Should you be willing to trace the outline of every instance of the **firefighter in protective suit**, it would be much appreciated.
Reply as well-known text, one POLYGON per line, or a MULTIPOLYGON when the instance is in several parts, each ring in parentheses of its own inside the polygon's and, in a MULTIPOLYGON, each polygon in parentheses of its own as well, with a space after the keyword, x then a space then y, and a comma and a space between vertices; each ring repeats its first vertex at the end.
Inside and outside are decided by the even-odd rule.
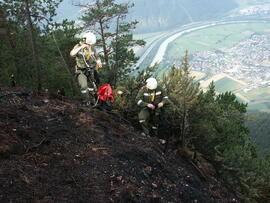
POLYGON ((148 135, 157 135, 158 128, 161 120, 160 121, 160 117, 164 112, 164 106, 169 103, 169 101, 168 96, 167 96, 162 88, 158 86, 157 80, 154 78, 148 78, 146 81, 146 86, 142 87, 138 93, 136 100, 138 106, 142 107, 142 108, 138 115, 140 124, 141 124, 143 130, 143 134, 148 135))
POLYGON ((96 42, 96 37, 93 33, 89 32, 83 35, 83 40, 78 44, 76 44, 70 53, 70 56, 75 57, 76 57, 76 68, 75 72, 77 76, 77 78, 81 91, 81 92, 85 97, 87 105, 88 104, 93 103, 91 104, 95 103, 95 92, 97 91, 97 87, 99 83, 99 77, 98 72, 102 65, 101 61, 98 56, 94 46, 96 42))

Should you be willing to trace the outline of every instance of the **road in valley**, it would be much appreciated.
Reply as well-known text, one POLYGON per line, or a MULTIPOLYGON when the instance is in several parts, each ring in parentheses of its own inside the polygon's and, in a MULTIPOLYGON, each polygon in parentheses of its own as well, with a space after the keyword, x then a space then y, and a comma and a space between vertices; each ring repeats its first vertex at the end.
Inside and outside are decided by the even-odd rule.
MULTIPOLYGON (((143 50, 141 54, 139 55, 140 59, 138 61, 134 66, 135 69, 135 67, 139 67, 146 61, 144 60, 148 60, 148 57, 152 54, 154 54, 151 52, 157 52, 157 50, 159 50, 160 44, 165 41, 171 36, 184 30, 194 26, 198 24, 203 24, 201 23, 192 23, 180 27, 173 30, 168 31, 163 33, 164 34, 160 34, 156 37, 147 45, 146 46, 143 50)), ((151 64, 147 64, 148 67, 151 64)), ((144 68, 143 66, 142 68, 144 68)))
POLYGON ((136 67, 140 67, 140 66, 148 57, 152 52, 152 51, 156 52, 154 57, 151 63, 147 65, 153 66, 157 63, 159 63, 163 60, 167 50, 169 44, 178 38, 186 34, 203 29, 220 25, 232 24, 245 23, 264 22, 265 23, 269 21, 261 20, 243 20, 239 21, 235 20, 230 20, 232 21, 222 21, 204 22, 200 22, 188 24, 171 31, 166 32, 158 37, 149 44, 145 49, 144 53, 140 56, 140 60, 135 64, 136 67))
MULTIPOLYGON (((248 23, 261 22, 266 23, 270 21, 262 20, 232 20, 230 21, 226 21, 204 22, 200 22, 188 24, 171 31, 166 32, 158 36, 148 45, 146 47, 140 57, 140 59, 134 67, 138 67, 146 61, 144 60, 149 60, 148 57, 153 55, 154 53, 154 56, 150 64, 150 60, 146 66, 153 66, 156 64, 158 64, 163 61, 165 55, 169 44, 178 38, 186 34, 203 29, 216 26, 230 24, 248 23)), ((250 104, 255 104, 270 103, 270 100, 265 99, 267 100, 252 100, 248 103, 250 104)), ((245 86, 233 92, 236 93, 242 90, 248 86, 245 86)), ((145 67, 141 67, 141 69, 143 68, 145 67)))

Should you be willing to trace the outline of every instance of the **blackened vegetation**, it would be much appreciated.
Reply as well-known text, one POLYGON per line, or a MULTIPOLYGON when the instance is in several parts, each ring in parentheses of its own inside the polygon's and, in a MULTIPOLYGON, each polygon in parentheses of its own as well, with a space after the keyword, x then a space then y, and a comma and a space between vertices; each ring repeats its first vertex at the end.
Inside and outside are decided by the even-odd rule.
POLYGON ((236 202, 233 195, 213 176, 209 175, 204 179, 193 166, 175 151, 170 151, 163 153, 164 146, 160 144, 157 138, 143 137, 132 127, 115 115, 82 106, 75 101, 69 101, 64 98, 51 98, 55 96, 47 94, 39 96, 20 88, 9 89, 1 85, 0 97, 0 202, 14 201, 19 202, 42 200, 46 202, 59 201, 94 202, 200 202, 236 202))

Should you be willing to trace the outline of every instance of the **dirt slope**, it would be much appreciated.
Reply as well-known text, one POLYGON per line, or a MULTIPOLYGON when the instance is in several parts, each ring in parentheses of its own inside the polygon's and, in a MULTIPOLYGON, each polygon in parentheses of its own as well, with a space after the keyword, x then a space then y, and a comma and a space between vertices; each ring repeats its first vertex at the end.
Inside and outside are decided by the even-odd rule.
POLYGON ((143 137, 130 126, 115 115, 84 107, 75 101, 62 100, 45 95, 39 96, 20 88, 12 89, 0 85, 0 202, 26 202, 30 201, 37 202, 143 202, 199 202, 203 203, 210 202, 237 202, 232 194, 213 177, 209 177, 207 181, 202 180, 198 173, 189 163, 184 160, 175 152, 162 153, 163 146, 154 138, 143 137))

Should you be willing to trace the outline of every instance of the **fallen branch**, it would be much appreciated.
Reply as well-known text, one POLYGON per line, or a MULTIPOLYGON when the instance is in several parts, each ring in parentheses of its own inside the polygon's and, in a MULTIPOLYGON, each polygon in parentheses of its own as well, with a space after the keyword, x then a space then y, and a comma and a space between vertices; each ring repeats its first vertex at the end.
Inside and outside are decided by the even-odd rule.
POLYGON ((109 149, 104 147, 101 147, 97 148, 92 148, 92 151, 95 152, 102 150, 106 150, 109 149))
POLYGON ((27 154, 28 152, 33 150, 33 149, 37 148, 45 142, 46 138, 44 138, 40 141, 41 142, 33 146, 28 148, 26 151, 27 154))
POLYGON ((198 173, 199 171, 200 176, 205 180, 207 180, 207 176, 205 174, 193 161, 189 161, 192 165, 197 171, 198 173))

